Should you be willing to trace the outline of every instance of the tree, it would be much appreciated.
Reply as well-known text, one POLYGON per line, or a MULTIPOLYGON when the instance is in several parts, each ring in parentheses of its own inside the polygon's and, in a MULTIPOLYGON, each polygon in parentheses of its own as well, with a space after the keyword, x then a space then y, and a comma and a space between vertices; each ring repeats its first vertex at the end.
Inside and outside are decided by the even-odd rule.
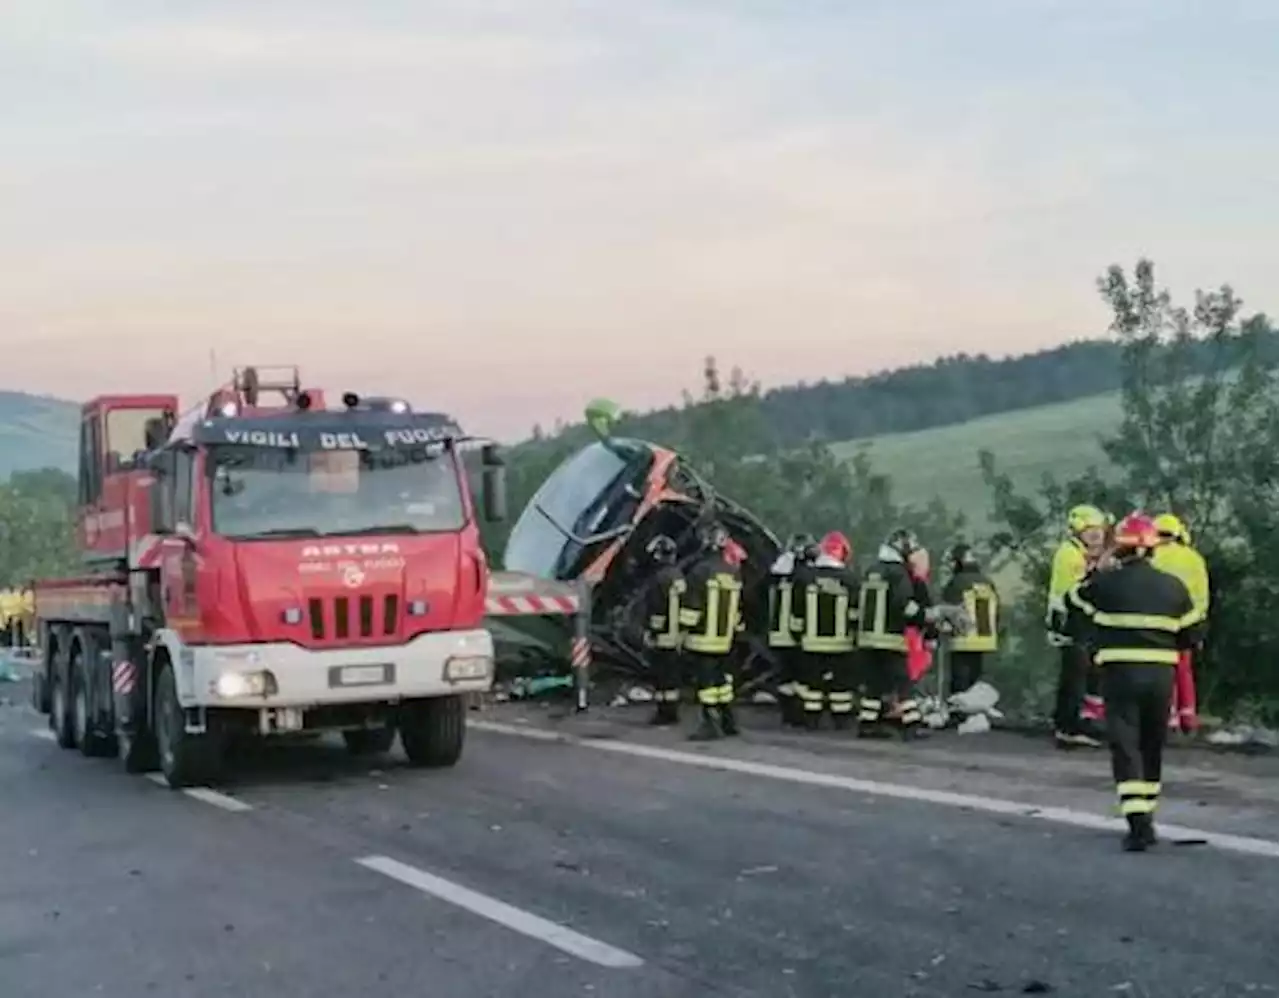
POLYGON ((0 485, 0 588, 23 587, 36 578, 56 576, 73 572, 79 561, 73 526, 76 483, 72 477, 56 468, 12 474, 8 483, 0 485))
MULTIPOLYGON (((1067 507, 1078 502, 1093 502, 1121 516, 1132 509, 1177 513, 1190 527, 1195 544, 1208 559, 1213 581, 1212 638, 1199 668, 1202 697, 1218 709, 1261 698, 1273 705, 1276 699, 1277 533, 1277 387, 1270 350, 1277 333, 1265 315, 1239 321, 1241 304, 1229 286, 1197 295, 1194 309, 1175 306, 1168 290, 1157 287, 1153 264, 1140 260, 1131 280, 1119 266, 1110 267, 1097 286, 1112 312, 1111 332, 1119 343, 1123 418, 1117 433, 1098 442, 1119 473, 1108 480, 1095 470, 1071 482, 1044 481, 1037 499, 1017 495, 989 452, 981 456, 984 475, 992 489, 995 517, 1004 527, 995 542, 1020 565, 1031 605, 1041 612, 1050 548, 1059 538, 1067 507)), ((1037 614, 1029 610, 1020 618, 1029 630, 1037 614)))

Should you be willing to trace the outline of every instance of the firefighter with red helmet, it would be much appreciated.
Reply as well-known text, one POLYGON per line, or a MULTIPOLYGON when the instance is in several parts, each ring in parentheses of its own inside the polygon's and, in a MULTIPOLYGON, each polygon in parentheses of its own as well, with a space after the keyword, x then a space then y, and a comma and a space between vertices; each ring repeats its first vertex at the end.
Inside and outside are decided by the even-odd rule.
POLYGON ((797 691, 802 705, 804 726, 813 729, 819 727, 824 711, 829 712, 835 729, 846 729, 853 719, 855 678, 854 661, 856 608, 852 600, 858 585, 848 566, 853 549, 844 534, 832 530, 819 541, 816 557, 796 568, 795 584, 803 600, 802 628, 800 640, 801 660, 797 691))
POLYGON ((1203 617, 1185 584, 1175 576, 1157 569, 1150 560, 1161 539, 1154 522, 1143 514, 1130 514, 1115 527, 1112 544, 1116 567, 1093 574, 1066 594, 1067 632, 1091 649, 1094 663, 1101 668, 1113 773, 1122 812, 1128 825, 1124 849, 1141 852, 1157 842, 1153 816, 1161 794, 1162 759, 1169 706, 1179 652, 1197 642, 1203 617))

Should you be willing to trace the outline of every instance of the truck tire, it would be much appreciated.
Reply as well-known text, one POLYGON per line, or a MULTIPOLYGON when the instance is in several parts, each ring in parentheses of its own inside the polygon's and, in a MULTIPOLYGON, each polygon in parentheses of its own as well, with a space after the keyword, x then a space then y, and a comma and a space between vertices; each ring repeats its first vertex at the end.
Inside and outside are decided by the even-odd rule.
POLYGON ((401 742, 410 764, 417 767, 445 768, 455 765, 461 756, 464 743, 466 713, 464 699, 460 694, 414 701, 402 705, 399 725, 401 742))
POLYGON ((73 644, 70 667, 71 703, 74 728, 74 739, 82 754, 88 757, 106 758, 114 755, 117 748, 114 733, 104 734, 101 712, 93 694, 94 687, 92 671, 96 653, 96 647, 90 638, 86 638, 81 642, 73 644))
POLYGON ((389 725, 382 728, 347 730, 342 732, 343 739, 349 753, 354 756, 362 756, 382 754, 391 750, 395 737, 395 728, 389 725))
POLYGON ((70 750, 76 747, 74 722, 70 688, 71 684, 69 665, 69 648, 64 644, 59 647, 51 665, 50 674, 51 687, 49 723, 59 747, 70 750))
POLYGON ((169 787, 179 789, 202 784, 216 777, 221 761, 221 746, 215 737, 209 734, 193 734, 186 732, 184 713, 178 698, 175 676, 171 664, 165 662, 161 667, 155 691, 154 726, 160 769, 169 787))

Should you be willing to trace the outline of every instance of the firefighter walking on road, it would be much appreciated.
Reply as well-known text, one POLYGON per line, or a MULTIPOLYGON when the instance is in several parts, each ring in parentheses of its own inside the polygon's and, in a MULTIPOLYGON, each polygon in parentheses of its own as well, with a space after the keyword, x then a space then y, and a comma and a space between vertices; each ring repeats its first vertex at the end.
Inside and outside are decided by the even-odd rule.
POLYGON ((983 677, 984 656, 998 650, 999 595, 996 587, 983 571, 976 554, 968 543, 957 543, 948 554, 950 576, 942 592, 942 603, 963 606, 973 626, 968 632, 952 636, 949 644, 950 660, 949 693, 954 694, 965 692, 983 677))
POLYGON ((730 655, 737 632, 743 628, 741 605, 742 589, 741 573, 729 535, 722 525, 714 524, 704 530, 701 554, 686 574, 687 594, 681 617, 685 658, 694 676, 700 710, 700 725, 690 738, 699 742, 739 733, 733 711, 734 685, 730 664, 730 655))
POLYGON ((1085 746, 1096 747, 1101 743, 1085 729, 1081 714, 1086 696, 1094 691, 1090 687, 1096 680, 1090 667, 1088 650, 1066 632, 1067 610, 1065 600, 1067 593, 1084 579, 1091 567, 1103 553, 1108 527, 1107 515, 1092 505, 1077 505, 1068 512, 1069 536, 1058 546, 1053 558, 1048 593, 1046 620, 1049 643, 1059 648, 1060 660, 1054 719, 1054 737, 1058 745, 1064 747, 1085 746))
POLYGON ((906 627, 923 628, 929 621, 929 607, 919 599, 909 565, 923 560, 924 552, 913 532, 899 528, 891 534, 880 548, 877 562, 867 572, 860 585, 857 612, 857 644, 864 687, 859 706, 860 736, 882 732, 884 722, 896 722, 905 733, 913 732, 922 719, 918 704, 912 697, 907 667, 906 627))
POLYGON ((780 670, 780 680, 777 687, 782 723, 787 726, 800 726, 803 722, 803 710, 798 687, 801 667, 799 645, 803 616, 803 590, 795 585, 795 575, 798 568, 811 558, 814 539, 807 535, 793 535, 771 567, 768 592, 769 612, 768 645, 780 670))
POLYGON ((1160 540, 1155 524, 1147 517, 1133 513, 1116 526, 1113 544, 1117 567, 1097 573, 1066 593, 1067 633, 1085 640, 1102 672, 1113 773, 1122 812, 1129 827, 1123 845, 1127 851, 1143 851, 1157 842, 1154 815, 1161 793, 1162 758, 1167 726, 1167 715, 1179 652, 1198 640, 1201 617, 1186 586, 1173 575, 1156 569, 1150 559, 1160 540))
MULTIPOLYGON (((1186 586, 1202 621, 1202 633, 1206 630, 1210 601, 1210 586, 1207 566, 1204 558, 1192 545, 1189 530, 1177 516, 1167 513, 1156 517, 1154 523, 1162 541, 1152 557, 1152 563, 1156 568, 1174 575, 1186 586)), ((1169 726, 1190 733, 1198 727, 1197 702, 1192 658, 1196 649, 1188 648, 1181 653, 1175 675, 1174 693, 1169 726)))
POLYGON ((804 723, 807 728, 818 729, 824 711, 829 711, 835 729, 846 729, 853 720, 856 682, 854 662, 857 581, 847 566, 852 552, 850 543, 842 533, 833 531, 825 535, 819 545, 816 558, 796 574, 797 589, 803 584, 803 627, 801 639, 801 682, 799 693, 805 714, 804 723))
POLYGON ((677 545, 671 537, 659 534, 649 542, 645 551, 656 567, 645 596, 645 642, 653 674, 656 709, 649 723, 655 725, 673 725, 679 723, 679 704, 682 674, 681 651, 682 639, 680 617, 686 583, 676 563, 677 545))

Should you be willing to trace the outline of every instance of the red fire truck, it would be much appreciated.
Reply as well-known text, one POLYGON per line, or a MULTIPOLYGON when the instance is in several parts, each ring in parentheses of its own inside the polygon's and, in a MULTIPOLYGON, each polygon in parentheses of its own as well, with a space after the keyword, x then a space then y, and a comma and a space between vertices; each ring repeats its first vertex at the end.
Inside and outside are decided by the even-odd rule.
MULTIPOLYGON (((173 395, 102 396, 82 407, 78 529, 87 569, 82 577, 36 582, 35 608, 42 654, 33 696, 62 746, 92 756, 120 756, 129 772, 160 769, 172 787, 216 779, 228 742, 237 737, 338 730, 354 753, 387 751, 397 732, 411 764, 450 767, 461 757, 465 728, 465 696, 491 688, 494 645, 483 623, 489 578, 456 422, 441 413, 414 412, 404 401, 344 395, 341 407, 326 408, 321 392, 302 389, 297 370, 245 369, 181 419, 173 395)), ((481 447, 482 514, 493 521, 505 517, 504 468, 496 445, 481 447)))

